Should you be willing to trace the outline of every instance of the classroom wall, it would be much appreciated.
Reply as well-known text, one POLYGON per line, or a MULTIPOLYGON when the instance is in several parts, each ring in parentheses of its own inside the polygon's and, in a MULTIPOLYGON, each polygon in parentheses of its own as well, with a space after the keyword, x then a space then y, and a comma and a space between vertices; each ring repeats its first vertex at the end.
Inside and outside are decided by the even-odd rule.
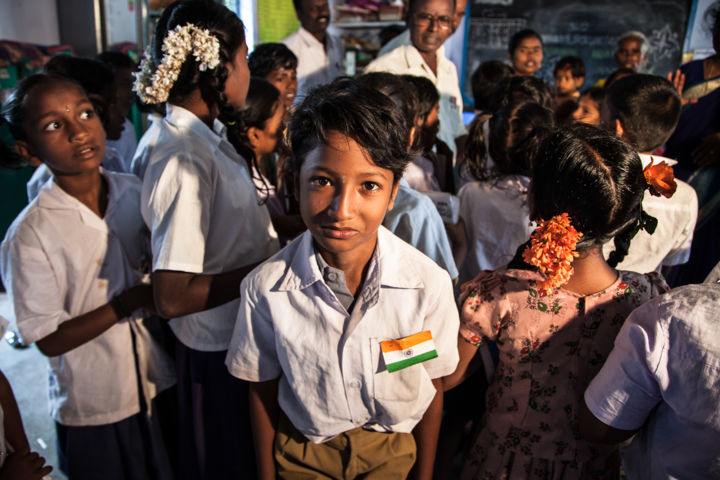
POLYGON ((12 40, 43 45, 55 45, 60 43, 60 39, 57 12, 56 0, 0 0, 0 8, 3 12, 0 16, 0 39, 12 40))

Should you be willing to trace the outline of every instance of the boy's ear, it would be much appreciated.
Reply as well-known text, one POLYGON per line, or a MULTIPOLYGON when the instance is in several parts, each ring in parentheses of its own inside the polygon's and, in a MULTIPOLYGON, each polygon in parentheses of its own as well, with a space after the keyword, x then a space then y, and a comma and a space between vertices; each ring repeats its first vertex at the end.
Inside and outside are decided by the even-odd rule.
POLYGON ((409 137, 408 148, 409 150, 414 145, 414 141, 416 137, 417 131, 417 127, 413 125, 410 129, 409 133, 409 137))
POLYGON ((394 183, 390 199, 388 204, 387 211, 393 210, 392 209, 394 205, 394 201, 396 197, 398 191, 400 180, 398 180, 394 182, 394 183))
POLYGON ((615 132, 616 136, 620 138, 624 138, 624 129, 620 120, 619 119, 615 119, 615 132))
POLYGON ((44 163, 33 152, 29 144, 25 141, 19 140, 15 140, 15 149, 18 154, 22 157, 25 162, 34 167, 36 167, 44 163))

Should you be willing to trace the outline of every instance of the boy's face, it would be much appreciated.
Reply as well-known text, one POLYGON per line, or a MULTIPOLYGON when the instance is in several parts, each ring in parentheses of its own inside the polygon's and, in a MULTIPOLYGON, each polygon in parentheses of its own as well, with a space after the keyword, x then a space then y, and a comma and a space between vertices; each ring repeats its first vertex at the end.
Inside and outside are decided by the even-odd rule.
POLYGON ((570 68, 562 68, 554 73, 556 90, 558 95, 570 95, 578 91, 584 81, 584 77, 574 77, 570 68))
POLYGON ((578 107, 573 114, 574 120, 578 122, 596 126, 600 126, 600 109, 597 103, 588 95, 584 95, 579 98, 578 107))
POLYGON ((439 103, 436 103, 433 108, 427 116, 422 126, 421 137, 422 146, 427 149, 431 148, 435 144, 439 128, 439 120, 438 116, 439 112, 439 103))
POLYGON ((516 74, 520 76, 532 76, 541 67, 543 55, 542 45, 541 40, 534 36, 522 39, 510 57, 511 62, 516 74))
POLYGON ((377 233, 387 211, 392 208, 397 189, 392 171, 375 165, 362 147, 353 140, 337 132, 330 132, 325 146, 321 144, 307 154, 301 166, 298 177, 298 192, 300 203, 300 212, 304 222, 310 231, 318 249, 328 263, 337 268, 355 265, 363 268, 375 249, 377 233))
POLYGON ((298 86, 297 73, 296 69, 292 68, 281 67, 276 69, 271 70, 265 78, 268 81, 280 91, 280 97, 286 109, 290 109, 294 102, 298 86))

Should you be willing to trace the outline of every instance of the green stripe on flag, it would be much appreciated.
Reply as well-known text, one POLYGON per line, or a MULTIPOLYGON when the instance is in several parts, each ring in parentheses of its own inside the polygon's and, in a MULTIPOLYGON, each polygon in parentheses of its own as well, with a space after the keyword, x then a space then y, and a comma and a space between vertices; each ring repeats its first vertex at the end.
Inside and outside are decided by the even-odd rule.
POLYGON ((390 372, 394 372, 418 363, 438 357, 436 350, 431 350, 431 351, 400 361, 392 363, 387 365, 387 370, 390 372))

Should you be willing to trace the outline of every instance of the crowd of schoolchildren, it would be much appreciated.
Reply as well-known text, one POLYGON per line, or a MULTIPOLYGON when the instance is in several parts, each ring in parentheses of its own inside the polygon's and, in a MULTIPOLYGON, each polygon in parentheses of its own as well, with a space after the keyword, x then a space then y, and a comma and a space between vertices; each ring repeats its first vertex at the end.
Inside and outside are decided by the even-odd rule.
MULTIPOLYGON (((157 24, 152 52, 138 68, 124 55, 107 52, 96 59, 57 57, 16 87, 1 111, 15 141, 3 149, 3 167, 38 166, 27 188, 31 201, 10 228, 2 244, 0 266, 21 336, 49 358, 50 413, 56 424, 60 469, 71 479, 397 478, 538 479, 612 479, 621 476, 620 442, 636 435, 623 449, 622 467, 629 478, 718 478, 720 474, 720 348, 717 344, 720 285, 711 282, 670 290, 660 272, 689 261, 698 210, 696 190, 672 175, 673 160, 659 155, 689 102, 681 98, 682 78, 629 73, 579 93, 586 72, 579 57, 564 57, 555 68, 556 94, 539 78, 517 75, 502 62, 484 62, 472 77, 477 112, 453 169, 452 151, 437 138, 438 91, 426 78, 377 73, 337 79, 297 99, 296 56, 283 44, 265 44, 248 53, 241 19, 218 3, 184 0, 167 6, 157 24), (129 75, 138 69, 135 91, 151 122, 137 145, 127 115, 134 101, 129 75), (459 220, 449 222, 426 192, 454 193, 459 199, 459 220)), ((52 470, 29 446, 9 383, 0 373, 0 479, 41 479, 52 470)))

